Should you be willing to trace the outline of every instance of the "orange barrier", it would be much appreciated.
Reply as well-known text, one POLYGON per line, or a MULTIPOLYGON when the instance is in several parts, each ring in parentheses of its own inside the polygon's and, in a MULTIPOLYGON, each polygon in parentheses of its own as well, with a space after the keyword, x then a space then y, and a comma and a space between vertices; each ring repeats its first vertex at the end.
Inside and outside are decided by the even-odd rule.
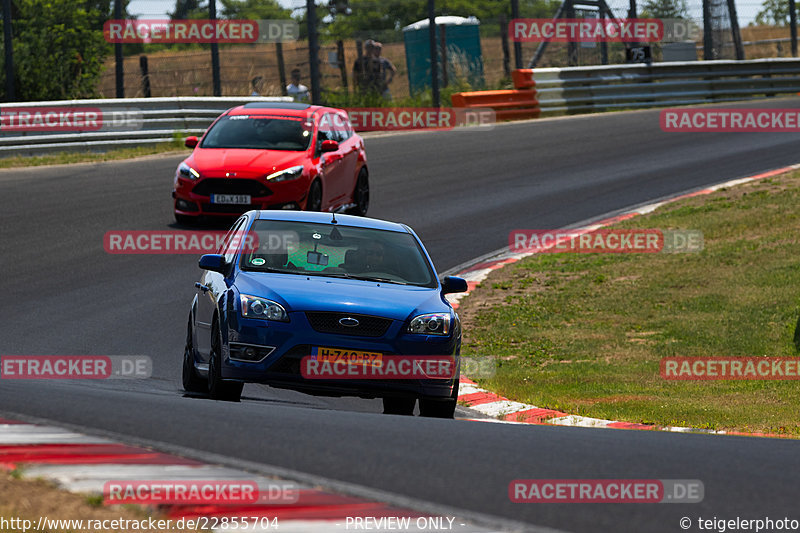
POLYGON ((535 82, 533 78, 533 69, 517 69, 512 71, 512 78, 513 84, 516 89, 526 89, 535 87, 535 82))
POLYGON ((534 90, 530 89, 522 90, 498 90, 455 93, 451 97, 453 107, 460 108, 489 108, 494 109, 498 119, 524 118, 534 118, 540 115, 539 103, 534 90))
POLYGON ((511 72, 515 90, 505 90, 480 91, 456 93, 451 96, 452 106, 458 108, 490 108, 495 110, 497 119, 537 118, 541 112, 538 101, 536 98, 535 83, 532 69, 519 69, 511 72))

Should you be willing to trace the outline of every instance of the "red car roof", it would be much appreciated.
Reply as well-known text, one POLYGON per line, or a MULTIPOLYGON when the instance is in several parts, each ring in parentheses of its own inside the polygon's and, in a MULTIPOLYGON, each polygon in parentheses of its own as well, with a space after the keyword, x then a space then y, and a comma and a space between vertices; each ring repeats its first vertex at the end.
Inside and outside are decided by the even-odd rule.
POLYGON ((290 102, 252 102, 247 104, 236 107, 230 110, 229 115, 276 115, 303 118, 311 115, 321 110, 330 111, 343 111, 338 109, 321 106, 290 102))

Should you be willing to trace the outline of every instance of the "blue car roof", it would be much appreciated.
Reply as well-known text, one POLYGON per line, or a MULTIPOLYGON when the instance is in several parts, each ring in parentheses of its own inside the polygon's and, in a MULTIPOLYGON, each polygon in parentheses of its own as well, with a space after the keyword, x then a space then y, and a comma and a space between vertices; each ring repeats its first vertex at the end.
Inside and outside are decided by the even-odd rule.
MULTIPOLYGON (((261 210, 257 212, 257 218, 263 220, 277 220, 303 222, 318 223, 331 223, 333 217, 332 213, 326 212, 294 211, 295 210, 261 210)), ((352 226, 365 228, 409 233, 408 229, 402 224, 376 219, 358 216, 339 214, 335 215, 337 223, 344 226, 352 226)))

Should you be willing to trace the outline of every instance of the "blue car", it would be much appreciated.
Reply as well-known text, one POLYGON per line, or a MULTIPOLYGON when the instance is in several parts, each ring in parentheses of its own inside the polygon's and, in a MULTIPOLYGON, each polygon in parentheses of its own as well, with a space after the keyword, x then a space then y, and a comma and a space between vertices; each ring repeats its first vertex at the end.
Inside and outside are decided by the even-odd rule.
POLYGON ((218 253, 201 256, 199 265, 204 271, 191 306, 182 372, 184 389, 189 392, 207 392, 213 399, 239 401, 244 383, 261 383, 317 395, 383 398, 384 413, 412 415, 418 399, 421 416, 452 418, 457 403, 461 337, 460 320, 444 295, 468 290, 464 279, 448 276, 440 281, 426 251, 417 235, 406 225, 362 217, 317 212, 264 210, 246 212, 233 224, 218 253), (391 361, 432 363, 434 359, 452 361, 452 371, 448 375, 420 373, 371 379, 369 375, 341 378, 327 374, 309 376, 306 370, 329 362, 328 370, 359 362, 362 370, 376 365, 383 369, 393 368, 391 361))

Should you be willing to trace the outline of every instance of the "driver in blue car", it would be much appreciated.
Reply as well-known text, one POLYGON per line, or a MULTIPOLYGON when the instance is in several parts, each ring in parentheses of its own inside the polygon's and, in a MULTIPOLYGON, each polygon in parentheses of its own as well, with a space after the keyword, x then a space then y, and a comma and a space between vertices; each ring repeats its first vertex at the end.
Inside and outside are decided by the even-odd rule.
POLYGON ((384 246, 378 242, 371 242, 365 246, 364 251, 365 267, 365 271, 376 271, 385 272, 388 270, 384 260, 384 246))

